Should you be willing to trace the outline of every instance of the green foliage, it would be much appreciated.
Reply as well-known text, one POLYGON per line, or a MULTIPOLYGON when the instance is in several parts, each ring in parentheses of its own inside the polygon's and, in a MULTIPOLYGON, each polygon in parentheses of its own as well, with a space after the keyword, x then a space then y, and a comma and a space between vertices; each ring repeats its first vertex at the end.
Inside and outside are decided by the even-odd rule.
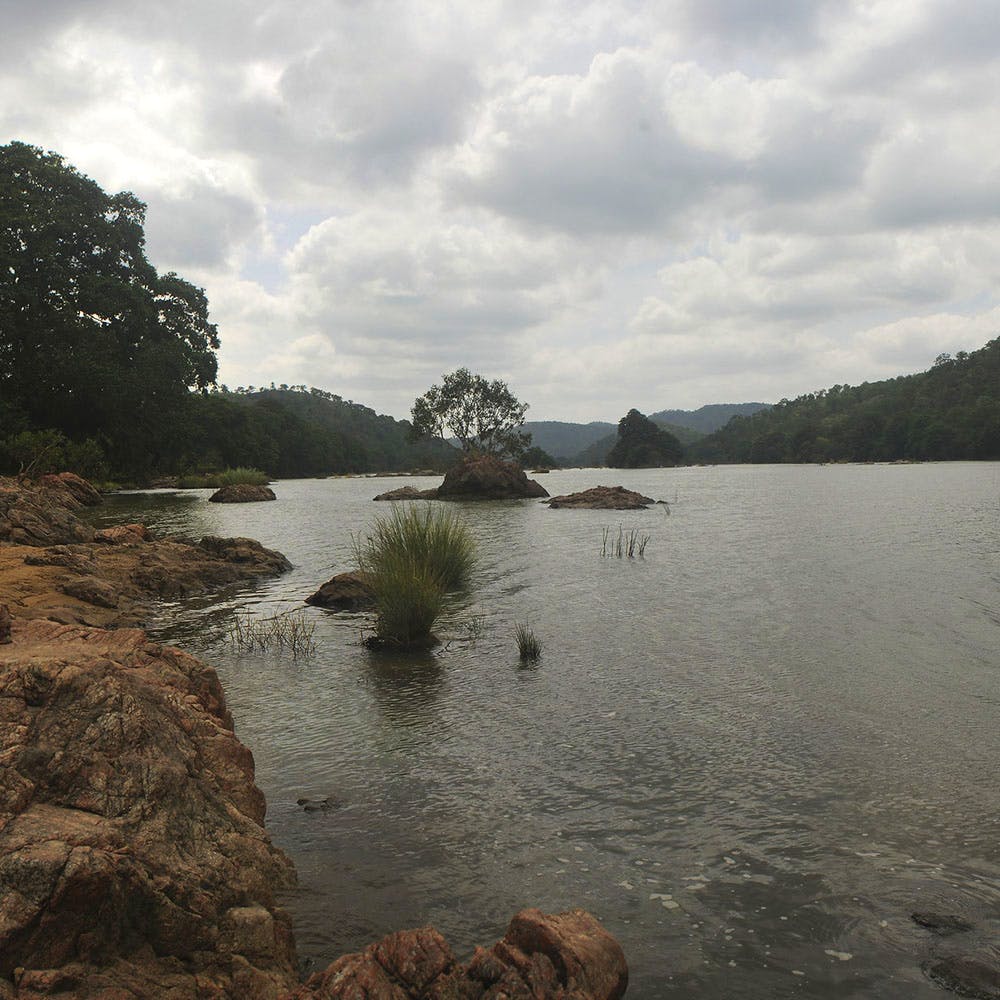
POLYGON ((440 612, 445 592, 467 586, 475 561, 474 545, 468 530, 454 512, 428 505, 422 508, 414 506, 395 507, 390 515, 376 518, 371 535, 364 541, 356 540, 355 553, 359 568, 371 581, 376 601, 376 634, 380 640, 405 645, 421 644, 428 640, 433 623, 440 612))
POLYGON ((430 640, 431 630, 443 604, 443 591, 438 580, 427 568, 416 563, 404 554, 392 553, 380 560, 378 572, 371 577, 377 610, 375 630, 379 640, 403 646, 424 645, 430 640))
POLYGON ((522 465, 526 468, 545 468, 549 469, 557 467, 560 463, 551 455, 538 446, 533 446, 526 450, 520 460, 522 465))
POLYGON ((38 431, 22 431, 0 441, 0 468, 30 475, 39 475, 52 472, 69 471, 91 480, 107 479, 108 467, 103 450, 98 442, 90 438, 74 442, 59 430, 47 429, 38 431))
POLYGON ((843 384, 788 400, 747 417, 735 417, 723 428, 692 447, 689 458, 704 462, 769 463, 851 461, 1000 459, 1000 337, 974 352, 939 356, 930 370, 918 374, 852 387, 843 384))
POLYGON ((414 437, 438 437, 444 439, 447 433, 458 439, 464 451, 518 458, 530 444, 530 436, 521 431, 528 405, 517 400, 502 380, 489 381, 462 368, 444 376, 441 386, 434 385, 422 396, 417 398, 412 409, 412 424, 414 437))
POLYGON ((33 430, 51 428, 74 440, 99 439, 113 469, 148 470, 155 468, 176 427, 190 387, 204 388, 215 380, 218 341, 215 327, 208 322, 205 295, 175 274, 159 275, 145 257, 143 229, 145 206, 129 192, 109 195, 57 155, 17 142, 0 147, 0 330, 0 398, 33 430))
POLYGON ((384 561, 401 562, 408 561, 424 570, 445 591, 461 589, 468 585, 476 559, 474 542, 466 526, 453 511, 428 504, 422 507, 414 505, 394 506, 389 515, 376 518, 371 534, 365 542, 356 544, 356 556, 360 568, 373 577, 379 576, 384 561))
POLYGON ((684 452, 683 447, 675 436, 658 425, 633 408, 619 423, 618 440, 607 457, 607 466, 615 468, 633 468, 674 466, 683 459, 684 452))
POLYGON ((268 475, 257 468, 238 467, 236 468, 228 468, 219 473, 215 477, 219 486, 248 484, 249 485, 267 485, 270 481, 268 475))
POLYGON ((541 654, 542 644, 528 624, 518 623, 515 627, 515 638, 519 653, 519 657, 522 662, 533 662, 538 660, 541 654))

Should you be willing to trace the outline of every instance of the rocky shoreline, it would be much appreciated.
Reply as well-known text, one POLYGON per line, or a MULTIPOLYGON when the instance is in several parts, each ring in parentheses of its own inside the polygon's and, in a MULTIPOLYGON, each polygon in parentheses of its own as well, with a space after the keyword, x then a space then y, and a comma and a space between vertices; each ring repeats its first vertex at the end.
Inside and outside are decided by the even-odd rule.
POLYGON ((84 481, 63 474, 32 483, 0 479, 0 605, 10 608, 10 640, 0 650, 0 1000, 59 997, 110 1000, 247 998, 253 1000, 332 998, 471 1000, 507 997, 540 1000, 614 1000, 625 993, 628 969, 618 943, 584 910, 549 916, 532 909, 516 915, 503 939, 461 965, 433 927, 397 932, 300 983, 290 920, 276 902, 276 893, 294 883, 294 867, 267 837, 264 797, 254 783, 253 754, 237 740, 216 671, 181 650, 151 642, 137 627, 159 597, 179 597, 285 571, 287 559, 249 539, 156 540, 140 524, 95 531, 73 512, 100 499, 84 481))

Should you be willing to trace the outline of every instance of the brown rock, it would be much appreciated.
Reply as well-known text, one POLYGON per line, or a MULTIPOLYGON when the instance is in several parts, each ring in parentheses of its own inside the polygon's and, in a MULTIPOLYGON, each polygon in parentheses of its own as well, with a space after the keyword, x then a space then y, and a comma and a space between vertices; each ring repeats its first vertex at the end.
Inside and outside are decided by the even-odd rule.
POLYGON ((37 482, 7 479, 0 479, 0 541, 21 545, 41 546, 90 541, 94 533, 93 528, 79 520, 73 512, 85 503, 100 502, 100 495, 85 481, 68 473, 43 477, 37 482))
POLYGON ((78 506, 98 506, 102 501, 100 493, 94 486, 84 479, 70 472, 45 475, 40 478, 39 485, 43 491, 54 492, 60 492, 70 498, 78 506))
POLYGON ((334 576, 320 587, 316 592, 305 599, 305 604, 336 610, 360 610, 373 607, 375 603, 375 594, 365 575, 359 572, 345 572, 334 576))
POLYGON ((502 1000, 617 1000, 624 995, 628 982, 627 966, 621 948, 591 915, 579 909, 549 916, 537 910, 524 910, 513 918, 504 938, 487 951, 479 947, 467 964, 459 966, 446 941, 431 927, 398 932, 356 954, 341 957, 323 972, 314 974, 289 1000, 416 1000, 502 1000))
POLYGON ((433 499, 437 497, 438 492, 437 488, 422 490, 417 489, 411 486, 405 486, 378 495, 373 498, 375 501, 379 501, 433 499))
POLYGON ((109 544, 138 544, 144 542, 151 541, 152 537, 147 527, 139 523, 132 523, 96 530, 93 541, 109 544))
POLYGON ((16 620, 13 644, 0 653, 0 756, 0 967, 0 975, 8 980, 20 969, 18 998, 58 992, 77 997, 251 997, 272 1000, 295 985, 295 957, 288 920, 273 895, 294 878, 289 860, 272 846, 263 827, 265 801, 253 782, 253 756, 237 741, 216 674, 191 656, 150 642, 140 630, 106 631, 16 620))
POLYGON ((12 617, 6 604, 0 605, 0 644, 8 644, 12 641, 11 636, 12 617))
POLYGON ((609 487, 605 486, 598 486, 581 492, 555 497, 547 502, 550 508, 599 509, 629 510, 644 509, 653 504, 654 500, 620 486, 609 487))
POLYGON ((118 592, 109 584, 103 580, 93 576, 84 575, 70 579, 62 587, 63 592, 86 603, 106 608, 117 608, 120 598, 118 592))
POLYGON ((973 1000, 1000 1000, 1000 959, 966 955, 953 955, 929 961, 924 964, 924 971, 930 979, 946 989, 973 1000))
POLYGON ((233 484, 222 487, 209 498, 209 502, 220 503, 237 503, 271 501, 276 500, 275 494, 268 486, 262 485, 240 484, 233 484))
POLYGON ((548 492, 534 480, 529 480, 521 467, 512 462, 507 462, 492 456, 470 456, 449 470, 437 492, 437 499, 503 499, 549 497, 548 492))

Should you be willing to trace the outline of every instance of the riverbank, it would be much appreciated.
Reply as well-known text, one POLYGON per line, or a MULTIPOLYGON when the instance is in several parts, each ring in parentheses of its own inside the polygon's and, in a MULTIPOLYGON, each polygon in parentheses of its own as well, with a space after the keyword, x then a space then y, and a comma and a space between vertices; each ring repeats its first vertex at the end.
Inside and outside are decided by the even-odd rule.
POLYGON ((462 966, 432 928, 397 933, 299 984, 290 920, 274 900, 295 878, 290 860, 272 844, 264 827, 265 802, 255 784, 252 753, 237 740, 216 671, 180 650, 152 642, 136 627, 160 596, 182 596, 285 570, 284 557, 247 539, 206 539, 192 543, 152 539, 142 525, 96 533, 73 513, 93 498, 72 478, 48 477, 41 484, 0 481, 0 604, 8 604, 13 619, 10 644, 0 646, 0 751, 3 761, 0 795, 0 998, 75 997, 257 998, 346 996, 472 998, 504 992, 509 996, 611 998, 623 995, 628 976, 621 948, 582 910, 550 917, 531 910, 516 916, 503 940, 462 966))

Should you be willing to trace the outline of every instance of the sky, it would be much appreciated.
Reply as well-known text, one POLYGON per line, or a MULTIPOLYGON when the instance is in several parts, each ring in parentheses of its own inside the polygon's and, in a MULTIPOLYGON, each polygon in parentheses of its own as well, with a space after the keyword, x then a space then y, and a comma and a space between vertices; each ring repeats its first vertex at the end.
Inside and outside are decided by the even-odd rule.
POLYGON ((0 0, 0 143, 16 139, 56 151, 110 192, 129 189, 147 203, 147 251, 152 264, 205 288, 221 339, 219 379, 229 386, 284 383, 316 386, 403 418, 416 396, 460 365, 507 382, 535 419, 615 421, 633 406, 647 412, 716 402, 773 401, 841 383, 856 384, 929 368, 939 353, 978 349, 1000 329, 1000 3, 990 0, 663 0, 652 2, 297 0, 171 0, 0 0))

